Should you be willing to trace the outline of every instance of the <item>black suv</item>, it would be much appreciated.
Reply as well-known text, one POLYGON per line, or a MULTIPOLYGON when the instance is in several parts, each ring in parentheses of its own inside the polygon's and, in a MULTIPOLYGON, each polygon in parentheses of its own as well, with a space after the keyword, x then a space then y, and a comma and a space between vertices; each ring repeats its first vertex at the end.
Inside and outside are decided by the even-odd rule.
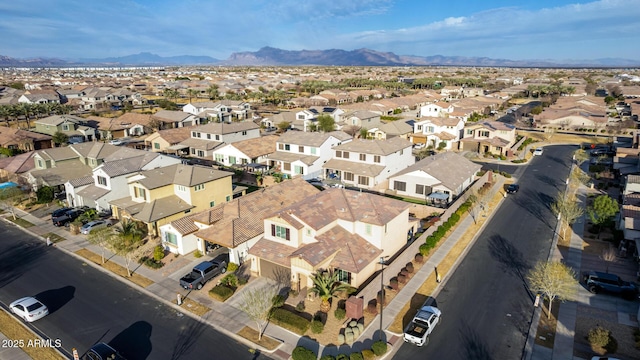
POLYGON ((619 276, 612 274, 593 271, 583 273, 583 280, 589 291, 595 294, 602 291, 618 294, 628 298, 632 298, 637 294, 638 290, 635 284, 622 280, 619 276))
POLYGON ((86 211, 85 209, 81 208, 79 209, 72 209, 59 216, 53 217, 52 219, 53 225, 60 227, 61 226, 65 226, 76 219, 86 211))

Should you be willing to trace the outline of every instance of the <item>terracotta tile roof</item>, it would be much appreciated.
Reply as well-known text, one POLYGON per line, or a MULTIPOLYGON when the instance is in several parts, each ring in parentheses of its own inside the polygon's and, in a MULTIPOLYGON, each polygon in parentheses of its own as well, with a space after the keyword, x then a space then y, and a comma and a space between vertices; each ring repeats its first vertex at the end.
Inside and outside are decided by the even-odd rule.
POLYGON ((281 151, 275 151, 267 156, 271 160, 277 160, 291 163, 295 161, 300 161, 308 165, 313 164, 319 158, 318 156, 308 155, 302 153, 298 153, 281 151))
POLYGON ((249 139, 235 142, 226 146, 232 146, 240 151, 251 159, 270 154, 276 151, 276 142, 279 137, 275 135, 267 135, 259 138, 249 139))
POLYGON ((351 141, 334 147, 333 150, 338 150, 377 155, 388 155, 401 150, 412 147, 412 143, 405 139, 397 137, 385 140, 378 140, 356 139, 351 141))
POLYGON ((179 143, 190 138, 191 132, 192 127, 178 127, 180 128, 175 128, 163 130, 158 131, 157 133, 160 137, 171 145, 179 143))
MULTIPOLYGON (((197 231, 195 235, 200 238, 229 247, 234 248, 250 239, 254 238, 264 232, 264 219, 274 215, 281 209, 294 203, 300 199, 309 197, 320 191, 300 178, 296 178, 251 193, 233 200, 227 203, 217 205, 202 212, 189 216, 191 221, 210 226, 210 227, 197 231)), ((173 226, 184 235, 190 233, 193 228, 182 223, 171 222, 173 226)))
POLYGON ((296 250, 295 248, 263 238, 261 238, 256 244, 249 249, 248 253, 262 259, 267 260, 288 268, 291 266, 290 257, 292 251, 296 250))
POLYGON ((35 164, 34 160, 32 156, 34 152, 33 151, 6 158, 0 158, 0 169, 3 169, 9 173, 14 174, 20 174, 28 171, 35 168, 35 164))

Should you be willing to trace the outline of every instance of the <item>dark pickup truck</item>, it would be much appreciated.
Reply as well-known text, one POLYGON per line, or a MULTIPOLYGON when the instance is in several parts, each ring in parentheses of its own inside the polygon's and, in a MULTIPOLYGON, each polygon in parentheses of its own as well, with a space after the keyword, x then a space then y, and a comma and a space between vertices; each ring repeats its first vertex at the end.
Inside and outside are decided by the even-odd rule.
POLYGON ((205 283, 219 274, 226 272, 226 262, 222 260, 212 260, 210 261, 205 261, 195 266, 191 272, 180 279, 180 286, 188 290, 196 288, 198 290, 202 288, 205 283))

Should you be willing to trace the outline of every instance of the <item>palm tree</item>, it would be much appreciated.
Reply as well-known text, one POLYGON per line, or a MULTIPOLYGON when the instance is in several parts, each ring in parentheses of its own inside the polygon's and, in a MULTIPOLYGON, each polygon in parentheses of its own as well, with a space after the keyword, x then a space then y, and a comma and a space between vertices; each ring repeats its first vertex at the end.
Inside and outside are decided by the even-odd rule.
POLYGON ((218 89, 219 89, 218 85, 214 84, 213 84, 211 85, 210 85, 206 92, 211 100, 215 100, 219 97, 219 93, 218 89))
POLYGON ((192 99, 194 96, 197 100, 197 95, 200 93, 197 90, 193 89, 189 89, 187 90, 187 94, 189 97, 189 102, 190 104, 192 99))
POLYGON ((0 118, 2 118, 6 123, 7 127, 9 127, 9 118, 10 118, 12 114, 12 110, 7 106, 0 106, 0 118))
POLYGON ((119 255, 124 257, 128 276, 131 277, 130 265, 136 251, 141 244, 144 233, 137 223, 131 220, 122 222, 120 227, 115 228, 116 235, 110 239, 111 243, 110 244, 113 250, 119 255))
POLYGON ((309 291, 318 295, 321 299, 320 311, 327 313, 331 307, 329 300, 331 298, 337 293, 341 291, 347 291, 352 288, 350 285, 340 282, 338 276, 337 272, 331 270, 329 271, 320 271, 313 275, 312 279, 314 286, 309 291))

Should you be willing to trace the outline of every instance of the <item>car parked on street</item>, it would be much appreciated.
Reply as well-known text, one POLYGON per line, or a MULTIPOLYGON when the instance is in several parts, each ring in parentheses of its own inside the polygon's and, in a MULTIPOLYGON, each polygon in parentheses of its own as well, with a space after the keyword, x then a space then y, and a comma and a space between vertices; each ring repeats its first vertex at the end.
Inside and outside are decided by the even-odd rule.
POLYGON ((518 192, 520 186, 517 184, 509 184, 507 187, 506 192, 509 194, 514 194, 518 192))
POLYGON ((113 348, 107 344, 102 342, 96 344, 89 349, 86 354, 81 358, 84 360, 127 360, 113 348))
POLYGON ((543 148, 536 148, 533 153, 534 156, 541 156, 543 153, 543 148))
POLYGON ((31 297, 25 297, 12 302, 9 306, 12 312, 27 322, 32 322, 40 319, 47 315, 48 315, 49 311, 47 307, 35 298, 31 297))
POLYGON ((637 286, 633 283, 622 280, 618 275, 594 271, 591 271, 583 273, 583 280, 587 288, 591 293, 596 294, 602 292, 606 292, 621 295, 626 298, 634 298, 638 292, 637 286))

